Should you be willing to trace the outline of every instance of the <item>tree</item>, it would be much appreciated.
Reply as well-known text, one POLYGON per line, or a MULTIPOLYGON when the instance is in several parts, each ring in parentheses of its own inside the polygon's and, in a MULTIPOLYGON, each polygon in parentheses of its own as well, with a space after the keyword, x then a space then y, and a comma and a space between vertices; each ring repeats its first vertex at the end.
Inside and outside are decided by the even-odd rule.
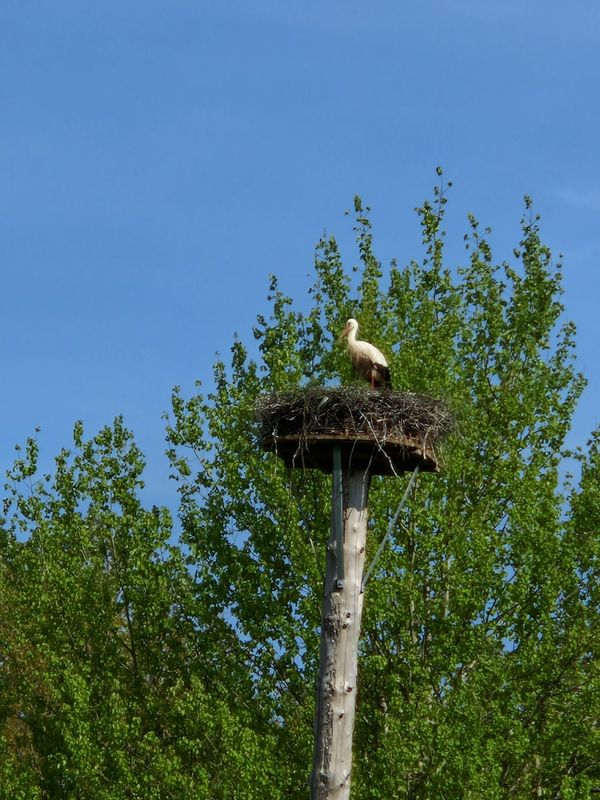
POLYGON ((240 696, 242 686, 251 680, 221 650, 214 629, 207 633, 188 598, 191 580, 179 549, 171 544, 172 526, 167 509, 144 509, 138 497, 144 459, 120 419, 86 442, 80 422, 74 428, 74 452, 63 450, 56 459, 56 474, 37 478, 37 444, 32 438, 11 472, 3 532, 0 687, 2 729, 0 798, 189 798, 261 797, 265 779, 254 767, 259 751, 268 774, 268 730, 263 739, 260 720, 251 717, 240 696), (228 679, 237 683, 236 689, 220 680, 227 663, 228 679))
MULTIPOLYGON (((344 354, 334 344, 347 317, 358 317, 365 336, 390 354, 395 386, 445 398, 456 412, 458 428, 444 455, 445 467, 441 476, 422 476, 406 517, 367 592, 359 674, 359 707, 355 746, 355 798, 481 798, 585 796, 591 782, 600 781, 598 760, 591 756, 584 719, 598 719, 598 675, 583 664, 595 664, 597 627, 588 599, 580 600, 588 619, 588 638, 574 637, 567 598, 581 590, 582 575, 571 529, 563 513, 570 491, 558 484, 565 437, 583 381, 573 367, 574 326, 561 318, 561 268, 542 241, 531 201, 527 198, 514 265, 494 262, 488 232, 470 216, 466 264, 454 271, 445 266, 443 221, 446 193, 443 183, 419 210, 425 256, 402 269, 393 261, 388 281, 374 252, 370 216, 357 197, 355 233, 361 261, 356 286, 344 269, 335 238, 324 238, 317 247, 311 309, 302 314, 271 278, 271 318, 259 316, 254 332, 260 354, 257 362, 236 338, 229 368, 220 359, 215 366, 215 392, 184 399, 176 390, 169 433, 172 463, 179 477, 184 540, 197 576, 197 590, 237 635, 238 658, 253 672, 256 703, 269 709, 277 731, 287 797, 303 797, 310 756, 322 575, 329 518, 330 478, 314 471, 290 476, 272 456, 262 453, 251 436, 255 400, 263 392, 313 383, 321 385, 351 378, 344 354), (575 723, 569 731, 558 728, 569 720, 575 723)), ((400 482, 377 478, 371 491, 370 553, 381 538, 403 488, 400 482)))
MULTIPOLYGON (((422 259, 384 269, 375 254, 369 209, 355 199, 355 232, 359 258, 358 271, 345 270, 335 238, 325 236, 318 244, 308 307, 295 306, 271 278, 269 317, 258 316, 253 351, 235 338, 229 363, 216 360, 213 390, 188 397, 174 389, 167 429, 169 459, 180 490, 180 539, 176 542, 170 513, 140 501, 144 460, 120 418, 88 440, 77 423, 72 449, 59 454, 53 476, 38 475, 36 440, 30 439, 11 472, 0 530, 0 798, 305 798, 308 794, 324 562, 330 519, 331 478, 315 470, 288 474, 278 459, 260 449, 253 431, 256 399, 264 392, 309 384, 328 385, 352 381, 348 358, 335 341, 347 317, 358 317, 364 335, 389 354, 396 387, 445 398, 457 417, 456 431, 445 448, 441 475, 423 475, 365 592, 352 796, 359 800, 382 798, 583 798, 600 785, 599 742, 598 608, 599 434, 580 456, 582 479, 575 488, 559 480, 572 413, 584 383, 573 366, 574 332, 560 305, 561 269, 543 243, 530 199, 526 199, 519 245, 510 262, 494 262, 489 233, 470 216, 465 264, 453 270, 446 266, 443 229, 446 189, 442 183, 418 211, 423 237, 422 259)), ((367 563, 375 550, 406 486, 402 480, 374 478, 371 489, 367 563)))

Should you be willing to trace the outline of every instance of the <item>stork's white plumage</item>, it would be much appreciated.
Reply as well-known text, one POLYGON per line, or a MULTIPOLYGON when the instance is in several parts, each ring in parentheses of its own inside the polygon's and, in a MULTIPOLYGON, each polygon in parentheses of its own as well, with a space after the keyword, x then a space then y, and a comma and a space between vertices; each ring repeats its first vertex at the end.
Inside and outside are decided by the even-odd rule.
POLYGON ((350 356, 355 372, 369 382, 373 388, 381 386, 392 389, 390 371, 385 356, 373 345, 365 341, 357 340, 358 322, 354 319, 348 319, 339 340, 346 337, 350 356))

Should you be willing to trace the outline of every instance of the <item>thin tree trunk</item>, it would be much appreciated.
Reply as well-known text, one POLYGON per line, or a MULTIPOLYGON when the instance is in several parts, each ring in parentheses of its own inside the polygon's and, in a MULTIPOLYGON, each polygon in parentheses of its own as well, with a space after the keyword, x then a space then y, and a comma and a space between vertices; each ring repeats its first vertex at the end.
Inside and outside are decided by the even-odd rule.
POLYGON ((321 633, 319 680, 315 729, 315 745, 311 786, 311 800, 347 800, 350 794, 352 759, 352 744, 357 688, 357 662, 363 599, 361 588, 364 567, 367 526, 367 500, 369 479, 366 470, 344 475, 344 503, 343 586, 338 585, 339 570, 337 561, 335 527, 333 523, 328 548, 321 633))

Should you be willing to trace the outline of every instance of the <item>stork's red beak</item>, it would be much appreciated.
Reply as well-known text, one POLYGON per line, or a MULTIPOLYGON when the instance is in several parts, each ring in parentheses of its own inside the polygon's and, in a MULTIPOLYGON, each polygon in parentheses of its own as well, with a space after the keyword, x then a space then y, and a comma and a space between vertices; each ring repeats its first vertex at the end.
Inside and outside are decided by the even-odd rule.
POLYGON ((340 343, 348 334, 350 329, 346 325, 344 329, 338 338, 338 343, 340 343))

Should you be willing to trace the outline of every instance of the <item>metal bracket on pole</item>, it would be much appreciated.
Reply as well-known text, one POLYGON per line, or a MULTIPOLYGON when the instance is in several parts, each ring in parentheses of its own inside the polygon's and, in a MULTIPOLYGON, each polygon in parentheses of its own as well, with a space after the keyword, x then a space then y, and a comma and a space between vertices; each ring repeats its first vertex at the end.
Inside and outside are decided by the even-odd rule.
POLYGON ((337 590, 343 588, 344 582, 344 552, 343 548, 344 542, 343 517, 343 483, 341 461, 341 451, 339 445, 335 445, 333 449, 333 476, 332 499, 333 528, 335 534, 336 556, 336 578, 335 585, 337 590))
POLYGON ((387 530, 369 567, 362 580, 361 591, 364 591, 365 586, 375 567, 398 519, 401 509, 408 497, 419 471, 419 463, 414 470, 408 485, 399 504, 395 514, 390 523, 387 530))

